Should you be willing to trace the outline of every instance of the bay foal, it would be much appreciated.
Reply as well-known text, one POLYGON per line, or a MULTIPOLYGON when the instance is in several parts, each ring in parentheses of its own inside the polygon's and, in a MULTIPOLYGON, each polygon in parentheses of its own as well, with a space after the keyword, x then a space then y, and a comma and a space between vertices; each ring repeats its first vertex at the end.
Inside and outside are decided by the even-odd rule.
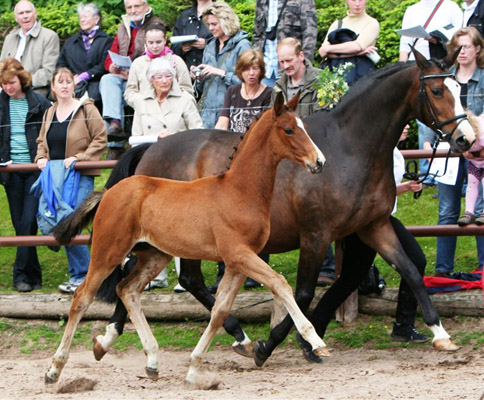
POLYGON ((297 106, 298 96, 285 105, 279 94, 273 109, 266 111, 245 135, 229 169, 226 173, 189 182, 183 182, 143 176, 134 176, 122 181, 106 192, 94 192, 80 208, 60 225, 55 236, 67 242, 93 219, 92 254, 87 277, 75 293, 64 335, 45 378, 46 383, 56 382, 67 360, 70 345, 77 325, 91 303, 100 285, 125 258, 130 251, 135 252, 140 260, 133 272, 117 286, 117 292, 126 307, 147 355, 146 373, 153 379, 158 378, 158 346, 140 306, 140 296, 144 288, 168 263, 175 256, 191 259, 222 260, 227 264, 227 269, 219 288, 208 326, 192 354, 186 382, 196 384, 202 360, 213 337, 229 313, 238 290, 247 275, 260 282, 272 291, 276 299, 285 305, 299 332, 310 344, 317 355, 327 355, 326 347, 295 302, 291 288, 283 276, 275 272, 257 256, 269 237, 270 225, 270 206, 278 163, 284 158, 304 166, 312 173, 321 172, 325 159, 322 153, 309 137, 302 122, 294 112, 297 106))

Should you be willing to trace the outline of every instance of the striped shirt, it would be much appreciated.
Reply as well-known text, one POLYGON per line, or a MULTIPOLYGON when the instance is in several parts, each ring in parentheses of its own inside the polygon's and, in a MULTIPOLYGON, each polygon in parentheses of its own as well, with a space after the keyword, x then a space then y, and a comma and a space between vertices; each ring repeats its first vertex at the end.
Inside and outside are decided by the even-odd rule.
POLYGON ((28 109, 27 97, 18 99, 10 98, 9 101, 9 108, 11 128, 10 145, 10 150, 11 158, 14 163, 28 163, 32 162, 25 132, 25 126, 28 109))

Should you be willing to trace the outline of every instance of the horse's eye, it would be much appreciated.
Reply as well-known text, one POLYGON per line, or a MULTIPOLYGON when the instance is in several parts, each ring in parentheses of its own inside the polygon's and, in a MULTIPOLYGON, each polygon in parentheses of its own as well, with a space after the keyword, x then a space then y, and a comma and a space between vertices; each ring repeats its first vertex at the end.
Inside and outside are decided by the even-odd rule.
POLYGON ((443 94, 443 90, 440 88, 432 88, 431 91, 434 96, 441 97, 443 94))
POLYGON ((290 128, 286 128, 285 131, 286 134, 289 135, 289 136, 294 134, 294 130, 290 128))

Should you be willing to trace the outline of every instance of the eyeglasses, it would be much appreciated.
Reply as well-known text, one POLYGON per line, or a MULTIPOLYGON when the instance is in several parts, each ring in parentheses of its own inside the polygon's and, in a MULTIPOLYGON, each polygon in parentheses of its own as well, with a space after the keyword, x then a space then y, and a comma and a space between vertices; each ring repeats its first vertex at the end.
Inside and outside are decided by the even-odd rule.
POLYGON ((155 80, 160 81, 165 80, 169 80, 173 79, 173 75, 171 74, 168 74, 164 75, 154 75, 152 78, 155 80))

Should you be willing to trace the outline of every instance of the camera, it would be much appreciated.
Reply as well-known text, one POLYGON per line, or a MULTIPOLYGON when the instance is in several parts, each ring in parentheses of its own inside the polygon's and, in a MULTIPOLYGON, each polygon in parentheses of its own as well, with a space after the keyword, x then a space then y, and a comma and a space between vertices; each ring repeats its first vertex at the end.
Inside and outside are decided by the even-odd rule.
POLYGON ((201 72, 203 68, 204 67, 195 67, 191 70, 192 72, 195 76, 195 78, 199 78, 201 74, 201 72))

